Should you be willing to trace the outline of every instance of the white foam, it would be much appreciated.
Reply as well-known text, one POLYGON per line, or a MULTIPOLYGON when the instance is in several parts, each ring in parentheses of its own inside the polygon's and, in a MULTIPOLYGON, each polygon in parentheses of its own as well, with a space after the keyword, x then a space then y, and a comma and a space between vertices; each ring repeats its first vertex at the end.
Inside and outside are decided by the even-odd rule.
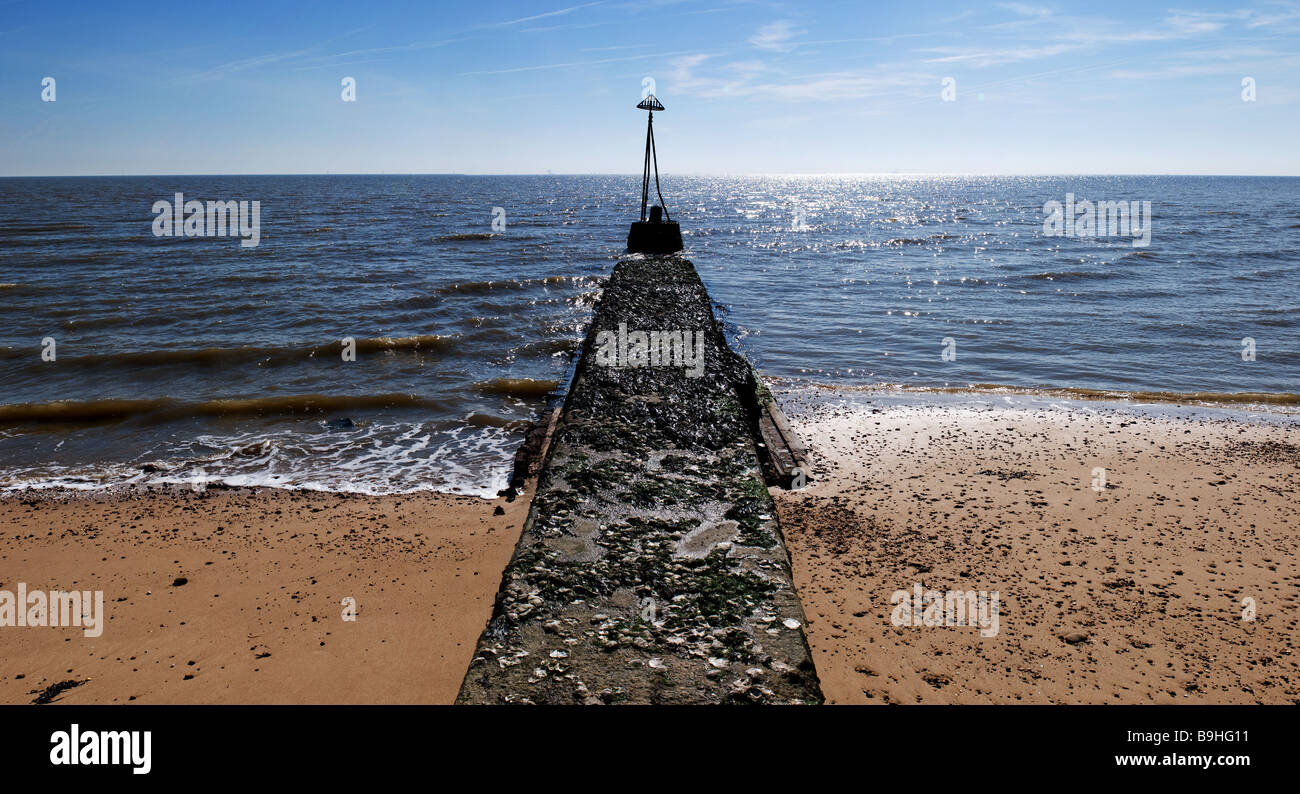
POLYGON ((87 466, 46 465, 0 473, 0 493, 50 489, 86 491, 130 485, 175 485, 200 488, 212 484, 381 495, 434 491, 493 498, 508 485, 514 452, 522 439, 518 429, 461 425, 449 427, 431 423, 369 423, 353 428, 244 432, 225 435, 204 434, 189 442, 133 464, 110 463, 87 466))

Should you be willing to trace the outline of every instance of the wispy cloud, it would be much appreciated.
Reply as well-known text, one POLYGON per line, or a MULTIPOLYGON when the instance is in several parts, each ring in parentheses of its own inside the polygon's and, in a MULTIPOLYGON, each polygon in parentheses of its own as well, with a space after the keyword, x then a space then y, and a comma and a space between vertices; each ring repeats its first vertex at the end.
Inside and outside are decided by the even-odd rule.
POLYGON ((1055 44, 1042 47, 1012 47, 996 49, 982 49, 958 51, 954 52, 950 49, 940 48, 931 51, 949 53, 938 57, 926 59, 925 63, 965 63, 980 67, 1031 60, 1059 55, 1076 49, 1076 45, 1062 44, 1055 44))
POLYGON ((787 51, 792 48, 791 39, 803 33, 802 29, 797 31, 790 20, 780 20, 768 24, 759 29, 749 40, 750 44, 760 49, 775 51, 787 51))
POLYGON ((639 55, 584 61, 576 61, 526 66, 489 70, 478 70, 459 73, 461 76, 484 75, 493 75, 579 67, 585 67, 611 63, 650 59, 654 60, 679 54, 671 52, 655 54, 650 53, 639 55))
POLYGON ((683 92, 693 91, 703 93, 705 89, 719 86, 718 81, 709 79, 702 80, 693 73, 695 69, 713 56, 709 54, 696 53, 675 59, 672 63, 671 77, 675 90, 683 92))
POLYGON ((305 48, 277 53, 270 53, 231 60, 211 67, 177 77, 171 82, 198 82, 225 78, 239 73, 277 64, 289 65, 298 62, 320 61, 327 57, 342 58, 372 52, 363 50, 331 56, 319 56, 319 51, 327 45, 369 29, 374 26, 367 25, 330 38, 305 48))
POLYGON ((585 29, 603 26, 609 23, 601 22, 595 22, 593 23, 574 23, 523 28, 522 32, 534 33, 543 32, 550 32, 562 30, 570 30, 585 29))
POLYGON ((695 53, 674 59, 671 76, 673 91, 711 98, 760 96, 764 98, 804 102, 848 100, 876 96, 903 88, 913 89, 927 81, 934 82, 938 78, 898 68, 893 64, 852 71, 839 71, 799 75, 781 74, 762 61, 750 60, 719 62, 716 54, 695 53), (709 74, 700 74, 701 67, 711 63, 717 64, 709 74))
POLYGON ((417 51, 440 47, 467 40, 464 38, 456 38, 412 43, 400 45, 352 50, 327 56, 320 56, 324 58, 347 58, 365 55, 417 51))
POLYGON ((1045 17, 1051 15, 1051 11, 1048 7, 1030 5, 1018 2, 1006 2, 997 4, 999 7, 1021 16, 1034 17, 1045 17))
POLYGON ((582 4, 548 12, 522 17, 506 21, 485 25, 482 27, 506 27, 553 17, 565 15, 583 9, 598 6, 604 3, 600 1, 582 4))
POLYGON ((182 79, 191 81, 199 81, 224 78, 245 71, 256 68, 303 57, 312 53, 312 47, 306 49, 281 53, 271 53, 232 60, 189 75, 182 79))
POLYGON ((580 52, 619 51, 624 50, 649 48, 656 45, 650 43, 645 43, 641 44, 628 44, 607 46, 580 48, 580 52))
MULTIPOLYGON (((1265 16, 1254 10, 1215 12, 1168 10, 1164 17, 1144 24, 1135 24, 1105 17, 1058 14, 1049 8, 1012 2, 998 4, 1000 8, 1013 14, 1015 18, 980 26, 971 33, 977 44, 919 49, 926 63, 960 64, 978 68, 1051 58, 1071 53, 1087 53, 1110 47, 1139 44, 1193 42, 1213 34, 1226 32, 1230 25, 1248 29, 1265 16)), ((1276 24, 1294 18, 1300 19, 1300 5, 1287 3, 1274 5, 1267 19, 1276 24)))
POLYGON ((1194 34, 1216 32, 1222 29, 1227 23, 1235 18, 1240 18, 1235 15, 1194 11, 1172 11, 1167 19, 1167 24, 1177 32, 1185 34, 1194 34))

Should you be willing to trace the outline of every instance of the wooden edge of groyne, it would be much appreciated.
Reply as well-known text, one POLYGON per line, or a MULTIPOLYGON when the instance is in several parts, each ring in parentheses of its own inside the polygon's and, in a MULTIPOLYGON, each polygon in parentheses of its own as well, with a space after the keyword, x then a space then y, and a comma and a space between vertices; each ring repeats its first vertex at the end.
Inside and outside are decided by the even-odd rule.
POLYGON ((810 459, 806 448, 793 431, 787 418, 771 396, 761 401, 759 421, 759 434, 775 484, 785 488, 800 488, 810 477, 810 459))
POLYGON ((818 703, 823 698, 803 628, 805 619, 794 589, 789 557, 764 472, 787 478, 808 456, 746 360, 730 349, 712 310, 712 302, 692 263, 679 255, 624 257, 614 268, 582 346, 568 394, 529 438, 529 462, 516 466, 516 478, 537 472, 532 501, 517 547, 502 576, 491 619, 478 642, 458 696, 457 703, 818 703))

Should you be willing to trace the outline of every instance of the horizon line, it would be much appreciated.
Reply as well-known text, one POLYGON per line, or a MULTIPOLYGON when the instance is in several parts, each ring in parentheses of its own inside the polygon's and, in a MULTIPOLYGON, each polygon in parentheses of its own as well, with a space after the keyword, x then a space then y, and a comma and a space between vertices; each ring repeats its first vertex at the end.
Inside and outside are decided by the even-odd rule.
MULTIPOLYGON (((1298 178, 1300 173, 1127 172, 977 172, 882 171, 840 172, 721 172, 686 171, 682 172, 663 172, 663 176, 680 177, 965 177, 969 176, 988 177, 1141 177, 1164 176, 1197 177, 1243 177, 1298 178)), ((345 171, 335 172, 304 171, 300 172, 141 173, 68 174, 0 174, 0 179, 116 178, 209 177, 291 177, 314 176, 456 176, 479 177, 510 176, 552 176, 556 177, 593 176, 637 177, 641 175, 629 172, 469 172, 461 172, 345 171)))

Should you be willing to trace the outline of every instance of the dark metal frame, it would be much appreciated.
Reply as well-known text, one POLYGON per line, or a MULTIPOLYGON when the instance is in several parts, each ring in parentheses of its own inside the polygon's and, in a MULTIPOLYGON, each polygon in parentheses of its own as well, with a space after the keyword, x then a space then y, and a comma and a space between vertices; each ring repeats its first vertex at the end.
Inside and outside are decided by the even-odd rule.
POLYGON ((657 153, 655 149, 653 130, 653 112, 657 110, 664 111, 664 107, 651 93, 637 105, 637 109, 644 109, 648 111, 648 123, 642 186, 640 220, 644 222, 647 218, 647 209, 649 184, 652 162, 656 191, 666 220, 671 220, 661 192, 657 167, 657 153))

